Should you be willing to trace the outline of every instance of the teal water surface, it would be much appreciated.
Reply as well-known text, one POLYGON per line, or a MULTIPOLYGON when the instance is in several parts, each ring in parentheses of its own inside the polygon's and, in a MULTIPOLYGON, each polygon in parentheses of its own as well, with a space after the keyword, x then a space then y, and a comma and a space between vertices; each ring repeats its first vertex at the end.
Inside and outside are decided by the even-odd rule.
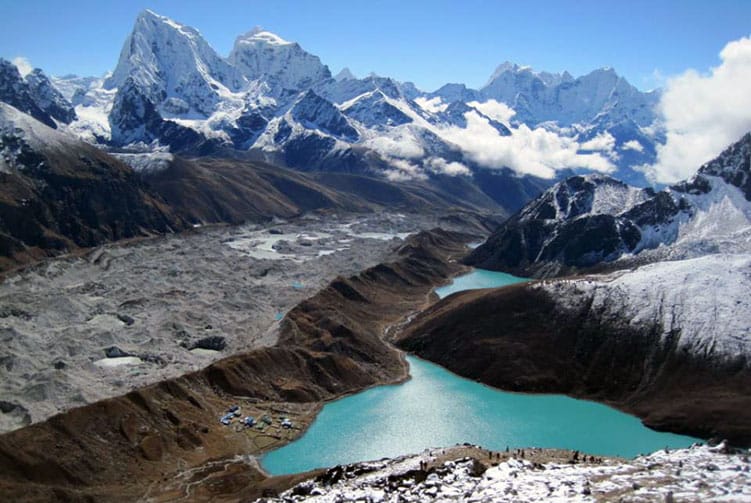
POLYGON ((469 273, 457 277, 449 284, 435 289, 436 294, 441 298, 445 297, 459 291, 477 289, 498 287, 528 281, 527 279, 517 277, 506 273, 481 269, 475 269, 469 273))
POLYGON ((270 473, 275 475, 301 472, 317 468, 419 452, 426 448, 445 446, 468 442, 496 450, 519 447, 542 447, 575 449, 592 454, 631 457, 668 446, 672 448, 689 446, 698 439, 673 434, 657 432, 644 427, 638 419, 603 405, 560 395, 534 395, 503 392, 460 377, 439 366, 414 357, 407 357, 412 378, 404 384, 377 387, 327 404, 306 433, 298 440, 265 455, 261 464, 270 473))
MULTIPOLYGON (((269 473, 276 475, 301 472, 316 468, 420 452, 426 448, 446 446, 467 442, 495 450, 519 447, 541 447, 575 449, 591 454, 631 457, 666 447, 686 447, 699 439, 649 430, 636 418, 595 402, 574 399, 561 395, 537 395, 503 392, 458 376, 435 364, 408 355, 411 379, 401 385, 381 386, 326 404, 310 428, 300 439, 265 455, 261 463, 269 473)), ((502 286, 527 280, 503 273, 476 269, 469 274, 455 278, 454 283, 435 290, 441 298, 461 290, 502 286)))

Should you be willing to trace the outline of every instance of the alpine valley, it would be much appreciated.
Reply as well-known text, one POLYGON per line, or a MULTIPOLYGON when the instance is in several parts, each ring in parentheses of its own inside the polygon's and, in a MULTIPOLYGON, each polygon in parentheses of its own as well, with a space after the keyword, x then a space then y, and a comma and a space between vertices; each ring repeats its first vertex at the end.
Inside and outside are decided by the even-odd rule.
MULTIPOLYGON (((751 131, 680 183, 659 187, 647 176, 668 136, 659 108, 661 90, 642 92, 608 67, 579 76, 502 63, 479 90, 451 82, 431 92, 375 73, 358 79, 346 67, 337 74, 298 44, 258 27, 238 37, 227 57, 218 54, 195 29, 146 9, 137 17, 113 70, 102 78, 23 71, 0 57, 0 499, 4 501, 534 501, 748 501, 751 497, 751 301, 751 131), (386 384, 400 386, 411 377, 407 354, 429 360, 456 374, 498 389, 527 394, 561 394, 605 404, 682 444, 630 459, 538 446, 493 451, 461 441, 455 446, 424 445, 426 450, 283 476, 266 472, 262 456, 303 436, 329 402, 386 384), (473 270, 504 273, 503 286, 460 291, 439 299, 435 289, 473 270)), ((541 412, 554 425, 557 412, 541 412)))

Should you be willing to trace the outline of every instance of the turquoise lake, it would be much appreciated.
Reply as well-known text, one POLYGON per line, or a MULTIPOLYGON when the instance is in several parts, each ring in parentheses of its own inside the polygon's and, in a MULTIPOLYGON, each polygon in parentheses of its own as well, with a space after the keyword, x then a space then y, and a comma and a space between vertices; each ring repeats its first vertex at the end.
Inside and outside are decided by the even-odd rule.
POLYGON ((449 284, 435 289, 436 294, 441 298, 445 297, 459 291, 477 289, 497 287, 523 282, 528 280, 505 273, 481 269, 476 269, 469 273, 457 277, 449 284))
MULTIPOLYGON (((521 447, 541 447, 576 449, 590 454, 632 457, 668 446, 672 448, 688 446, 699 439, 674 434, 657 432, 644 427, 637 418, 600 404, 559 395, 537 395, 503 392, 460 377, 435 364, 408 355, 411 379, 400 385, 380 386, 326 404, 307 432, 298 440, 265 455, 261 460, 264 468, 273 475, 295 473, 322 467, 420 452, 426 448, 448 446, 467 441, 494 450, 521 447)), ((486 281, 490 271, 474 271, 481 276, 476 282, 486 281)), ((512 276, 504 275, 505 284, 524 281, 512 276)), ((464 278, 465 284, 479 284, 464 278)))

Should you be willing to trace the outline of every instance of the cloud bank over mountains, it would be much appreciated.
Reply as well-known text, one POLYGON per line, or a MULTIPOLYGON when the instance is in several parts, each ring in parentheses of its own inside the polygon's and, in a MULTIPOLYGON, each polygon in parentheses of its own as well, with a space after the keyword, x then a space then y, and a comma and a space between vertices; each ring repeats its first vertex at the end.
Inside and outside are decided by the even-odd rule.
POLYGON ((657 160, 654 165, 644 167, 649 179, 659 183, 673 183, 691 176, 700 165, 714 158, 726 147, 751 129, 751 43, 751 37, 744 37, 726 45, 720 53, 721 64, 710 70, 709 74, 702 74, 692 69, 668 80, 658 106, 658 111, 666 132, 666 144, 657 146, 657 160))

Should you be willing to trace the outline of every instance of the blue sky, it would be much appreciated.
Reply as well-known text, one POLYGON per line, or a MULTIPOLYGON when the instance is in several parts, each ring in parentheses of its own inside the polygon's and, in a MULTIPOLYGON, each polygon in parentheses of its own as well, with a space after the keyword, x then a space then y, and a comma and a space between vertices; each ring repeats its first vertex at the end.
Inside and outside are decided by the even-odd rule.
POLYGON ((180 0, 124 1, 60 0, 0 0, 0 57, 11 59, 21 55, 51 74, 99 75, 115 67, 121 46, 140 10, 147 8, 199 29, 220 55, 227 56, 236 36, 259 24, 319 56, 335 73, 347 65, 358 77, 372 72, 416 83, 421 89, 432 90, 447 82, 463 82, 473 87, 482 86, 497 65, 507 60, 549 71, 569 70, 575 77, 598 67, 611 66, 639 88, 648 89, 660 84, 661 77, 677 74, 691 67, 703 72, 719 64, 718 53, 727 42, 751 34, 751 0, 618 1, 600 0, 514 2, 495 0, 427 1, 409 0, 333 1, 252 0, 215 2, 180 0))

